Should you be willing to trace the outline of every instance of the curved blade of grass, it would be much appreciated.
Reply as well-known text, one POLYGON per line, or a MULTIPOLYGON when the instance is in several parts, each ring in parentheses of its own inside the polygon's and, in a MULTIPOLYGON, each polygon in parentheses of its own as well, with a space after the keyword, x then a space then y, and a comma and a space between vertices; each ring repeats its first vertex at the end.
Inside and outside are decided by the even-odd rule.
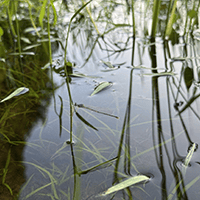
POLYGON ((12 98, 23 94, 28 92, 29 90, 29 89, 25 87, 21 87, 17 89, 12 93, 2 100, 0 102, 1 103, 8 100, 12 98))
POLYGON ((144 175, 140 175, 138 176, 132 177, 118 184, 111 187, 106 191, 102 194, 104 196, 110 194, 114 192, 116 192, 120 190, 124 189, 134 184, 136 184, 140 182, 149 180, 150 178, 144 175))
POLYGON ((61 96, 59 95, 58 95, 60 99, 61 104, 60 107, 59 121, 60 123, 59 122, 60 126, 60 132, 59 136, 61 137, 62 131, 62 121, 63 107, 63 101, 61 96))
POLYGON ((92 96, 97 93, 101 91, 112 84, 111 82, 104 82, 100 83, 97 87, 96 86, 94 92, 89 96, 92 96))
POLYGON ((88 2, 84 4, 81 8, 79 8, 71 18, 69 24, 67 34, 65 48, 65 54, 64 58, 65 60, 65 64, 67 62, 66 59, 67 52, 68 40, 71 27, 72 22, 75 17, 79 14, 81 10, 85 8, 88 4, 92 2, 94 0, 89 0, 88 2))
POLYGON ((96 128, 87 121, 77 112, 75 112, 77 116, 83 123, 97 131, 99 130, 96 128))
POLYGON ((57 182, 54 177, 53 177, 49 171, 42 167, 33 163, 29 162, 23 161, 24 164, 28 164, 33 166, 37 168, 37 169, 46 173, 50 179, 51 182, 46 185, 39 188, 32 192, 31 195, 36 192, 45 187, 51 185, 52 191, 54 194, 55 199, 59 199, 59 197, 58 197, 56 189, 54 184, 57 184, 57 182))
POLYGON ((115 158, 113 158, 109 160, 94 166, 90 168, 85 170, 78 173, 79 175, 83 174, 87 174, 87 173, 91 172, 105 168, 106 168, 112 165, 113 163, 117 158, 116 156, 115 158))

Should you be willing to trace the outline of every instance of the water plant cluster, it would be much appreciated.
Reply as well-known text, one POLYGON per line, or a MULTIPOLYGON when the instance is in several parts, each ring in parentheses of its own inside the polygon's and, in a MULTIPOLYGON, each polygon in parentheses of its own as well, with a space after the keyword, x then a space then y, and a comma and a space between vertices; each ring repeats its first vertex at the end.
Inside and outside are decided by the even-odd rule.
POLYGON ((199 193, 199 182, 200 176, 198 172, 200 162, 198 158, 198 131, 200 117, 198 104, 200 95, 199 90, 200 84, 199 61, 199 38, 200 34, 199 21, 199 1, 159 0, 120 0, 116 1, 108 0, 91 0, 87 1, 81 0, 19 0, 1 0, 0 5, 0 145, 1 150, 0 169, 0 199, 117 199, 198 199, 199 193), (115 111, 109 112, 109 107, 115 111), (106 109, 99 108, 99 104, 106 109))

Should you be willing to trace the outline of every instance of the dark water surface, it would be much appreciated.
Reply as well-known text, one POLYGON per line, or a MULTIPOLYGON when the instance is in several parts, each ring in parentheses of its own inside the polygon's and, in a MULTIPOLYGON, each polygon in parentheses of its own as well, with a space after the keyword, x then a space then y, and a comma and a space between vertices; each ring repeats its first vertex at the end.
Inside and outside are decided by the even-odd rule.
MULTIPOLYGON (((200 141, 199 130, 200 125, 199 98, 200 94, 199 85, 199 47, 198 30, 188 35, 186 40, 179 34, 176 43, 172 39, 165 41, 158 35, 154 40, 139 34, 139 37, 132 37, 132 28, 117 29, 99 38, 94 29, 88 28, 90 24, 86 18, 79 26, 75 23, 69 38, 67 58, 75 67, 68 67, 70 91, 74 107, 73 118, 70 122, 70 101, 66 81, 66 75, 64 69, 64 54, 65 36, 67 32, 67 25, 62 26, 65 20, 69 19, 69 15, 58 24, 57 32, 52 37, 59 38, 61 42, 52 42, 52 56, 53 64, 46 69, 42 68, 49 62, 48 49, 48 42, 38 42, 37 35, 33 32, 25 34, 23 30, 29 26, 21 28, 20 33, 30 39, 33 44, 41 45, 33 49, 34 56, 28 55, 20 56, 11 54, 19 51, 16 42, 11 40, 12 36, 4 35, 1 45, 1 52, 7 52, 6 61, 1 60, 0 70, 5 73, 0 80, 1 87, 0 92, 2 99, 19 87, 29 88, 29 92, 4 102, 0 104, 1 162, 1 174, 0 199, 29 199, 62 199, 78 199, 82 200, 103 199, 152 199, 188 199, 192 200, 199 199, 200 176, 199 172, 200 158, 198 146, 200 141), (111 186, 137 175, 144 175, 149 177, 149 181, 139 183, 108 195, 101 195, 111 186), (95 87, 102 82, 109 82, 113 84, 91 97, 95 87), (70 123, 72 123, 73 140, 70 144, 70 123), (110 62, 114 68, 109 68, 104 62, 110 62), (98 41, 92 52, 91 49, 98 37, 98 41)), ((99 31, 103 30, 104 26, 103 22, 99 22, 99 31)), ((0 23, 6 32, 6 21, 0 23)), ((22 43, 22 47, 28 46, 26 43, 22 43)), ((124 7, 117 6, 119 10, 124 7)))

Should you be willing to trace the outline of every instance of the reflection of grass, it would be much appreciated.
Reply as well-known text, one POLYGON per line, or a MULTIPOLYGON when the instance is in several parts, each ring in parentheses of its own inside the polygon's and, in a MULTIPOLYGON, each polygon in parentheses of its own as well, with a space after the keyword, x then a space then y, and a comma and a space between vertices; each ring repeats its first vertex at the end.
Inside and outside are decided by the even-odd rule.
MULTIPOLYGON (((162 136, 161 127, 159 130, 159 137, 162 137, 163 141, 159 140, 158 144, 131 157, 130 152, 130 128, 136 126, 146 124, 151 122, 142 122, 137 124, 131 125, 130 113, 132 85, 129 86, 130 90, 124 124, 121 133, 121 138, 118 148, 119 149, 117 157, 113 156, 117 152, 109 152, 112 147, 116 147, 115 143, 109 135, 105 134, 110 146, 103 148, 99 148, 89 140, 84 143, 84 138, 79 135, 74 135, 73 130, 74 123, 73 114, 76 113, 78 117, 87 127, 81 129, 80 131, 87 129, 93 133, 101 140, 101 132, 105 131, 111 133, 115 137, 119 131, 113 129, 105 122, 101 120, 90 112, 85 110, 84 111, 103 126, 98 128, 100 133, 96 133, 97 128, 94 126, 75 110, 75 106, 71 94, 67 66, 67 53, 69 34, 74 31, 71 29, 72 25, 76 26, 74 22, 79 15, 86 19, 88 14, 92 25, 89 30, 90 34, 90 38, 92 38, 92 30, 95 28, 97 34, 85 63, 88 62, 96 46, 99 45, 100 49, 104 51, 100 44, 99 39, 105 44, 108 58, 111 56, 110 52, 114 54, 121 53, 128 49, 128 42, 130 38, 124 42, 124 47, 122 48, 117 44, 109 44, 105 38, 113 31, 113 32, 120 28, 126 31, 124 28, 128 29, 132 27, 132 33, 135 37, 137 33, 136 29, 134 3, 138 3, 132 0, 132 7, 128 7, 132 9, 132 25, 124 23, 115 24, 112 14, 119 5, 112 1, 108 2, 109 5, 107 10, 107 4, 104 5, 103 1, 99 4, 101 10, 95 20, 92 11, 86 6, 93 2, 91 0, 86 3, 82 0, 82 6, 76 9, 69 21, 64 52, 64 64, 65 71, 64 80, 67 85, 69 99, 70 109, 69 119, 70 123, 70 129, 68 130, 63 127, 62 121, 63 107, 63 99, 59 95, 60 103, 60 112, 55 111, 59 117, 60 135, 62 129, 70 134, 70 145, 65 144, 52 155, 52 160, 71 154, 74 172, 69 175, 69 164, 66 168, 64 172, 53 162, 52 169, 43 168, 38 164, 27 162, 23 163, 31 165, 41 173, 44 178, 48 177, 51 181, 35 189, 24 197, 28 198, 36 194, 43 196, 48 196, 51 198, 60 199, 58 191, 68 198, 78 199, 80 194, 80 176, 95 171, 112 166, 114 161, 116 161, 116 171, 114 171, 114 183, 119 181, 118 175, 121 175, 118 169, 119 160, 124 156, 123 165, 125 166, 120 165, 120 171, 124 166, 124 172, 130 175, 131 171, 131 167, 137 172, 139 172, 134 163, 135 159, 147 153, 163 146, 167 149, 166 144, 182 134, 182 132, 175 136, 165 141, 162 136), (70 178, 74 178, 74 195, 70 189, 64 191, 58 188, 59 186, 68 182, 70 178), (83 155, 92 155, 93 160, 88 163, 83 159, 83 155), (101 36, 96 24, 101 23, 105 25, 101 36), (51 185, 51 193, 44 194, 40 193, 51 185), (72 138, 76 139, 77 143, 73 145, 72 138), (56 174, 62 177, 61 179, 56 178, 56 174), (110 153, 109 159, 104 155, 110 153), (66 151, 65 147, 70 147, 71 149, 66 151), (87 13, 82 12, 85 7, 87 13), (125 139, 125 145, 122 143, 125 139)), ((17 51, 12 54, 9 58, 14 64, 14 68, 8 67, 9 74, 7 76, 12 86, 7 88, 9 91, 18 86, 25 86, 30 89, 30 93, 29 98, 21 98, 8 104, 3 108, 0 122, 2 127, 6 126, 7 120, 11 121, 17 117, 25 117, 29 115, 33 115, 36 111, 29 107, 24 111, 23 109, 18 111, 19 107, 26 107, 26 103, 33 106, 40 104, 40 94, 41 88, 45 89, 46 82, 41 75, 39 82, 38 80, 38 74, 46 74, 39 70, 37 71, 34 58, 28 57, 31 61, 24 63, 21 55, 27 55, 24 49, 21 42, 20 21, 17 17, 19 11, 17 1, 11 1, 3 0, 0 5, 5 5, 7 15, 11 32, 17 41, 17 51), (12 20, 15 15, 16 20, 12 20), (14 107, 15 111, 12 111, 14 107)), ((48 33, 47 45, 43 45, 47 52, 46 58, 49 59, 51 73, 52 71, 52 51, 51 30, 55 30, 53 26, 57 24, 57 16, 53 1, 46 0, 37 4, 28 2, 28 7, 31 23, 35 30, 37 35, 44 37, 48 33), (40 13, 39 18, 40 25, 45 33, 44 35, 40 31, 36 30, 37 26, 36 22, 37 16, 32 15, 32 8, 36 13, 40 13), (47 23, 43 22, 47 19, 47 23), (47 7, 47 14, 45 12, 47 7), (54 20, 52 21, 52 15, 54 20)), ((178 12, 177 1, 171 2, 165 5, 169 7, 162 10, 163 1, 154 0, 151 30, 151 37, 155 38, 157 33, 160 32, 166 36, 170 36, 173 31, 173 25, 175 22, 178 27, 178 22, 176 14, 178 12), (163 10, 167 10, 167 17, 165 21, 166 26, 162 30, 162 20, 158 19, 163 10), (156 29, 161 22, 160 30, 156 29)), ((1 134, 6 142, 14 146, 17 144, 26 144, 23 141, 19 142, 16 138, 12 138, 14 134, 9 135, 9 130, 3 130, 1 134)), ((7 184, 6 179, 11 156, 9 148, 2 182, 12 194, 12 188, 7 184)), ((195 26, 196 10, 195 4, 192 9, 184 16, 189 22, 189 27, 195 26)), ((197 95, 192 97, 179 113, 179 115, 193 103, 200 96, 197 95)), ((171 72, 167 72, 155 73, 156 69, 152 68, 153 74, 143 74, 156 76, 167 75, 175 75, 171 72)), ((194 184, 199 178, 199 176, 186 185, 182 192, 184 192, 194 184)), ((164 120, 158 117, 158 120, 152 120, 151 123, 158 122, 159 126, 164 120)), ((32 175, 23 189, 24 190, 28 188, 32 178, 32 175)), ((177 188, 183 183, 180 181, 171 192, 175 193, 177 188)), ((131 192, 128 188, 126 191, 131 199, 132 197, 131 192)), ((147 11, 150 1, 147 1, 147 11)), ((155 40, 151 45, 155 47, 155 40)), ((41 128, 41 137, 44 126, 41 128)), ((184 28, 187 28, 187 20, 184 28)), ((130 14, 126 13, 127 19, 130 14)), ((177 94, 182 94, 179 90, 177 94)), ((147 36, 148 32, 143 34, 147 36)), ((155 90, 159 89, 153 86, 155 90)), ((131 78, 130 84, 133 83, 131 78)), ((134 46, 133 49, 133 56, 134 54, 134 46)))

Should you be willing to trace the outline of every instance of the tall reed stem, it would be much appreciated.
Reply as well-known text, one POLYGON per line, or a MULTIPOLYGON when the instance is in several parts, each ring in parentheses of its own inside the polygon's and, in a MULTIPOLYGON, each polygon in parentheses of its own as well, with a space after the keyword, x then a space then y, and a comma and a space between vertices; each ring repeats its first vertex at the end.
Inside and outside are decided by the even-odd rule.
POLYGON ((157 30, 158 18, 158 17, 160 10, 160 6, 161 0, 154 0, 153 11, 153 17, 152 21, 153 19, 152 24, 151 37, 154 38, 155 38, 157 30))

